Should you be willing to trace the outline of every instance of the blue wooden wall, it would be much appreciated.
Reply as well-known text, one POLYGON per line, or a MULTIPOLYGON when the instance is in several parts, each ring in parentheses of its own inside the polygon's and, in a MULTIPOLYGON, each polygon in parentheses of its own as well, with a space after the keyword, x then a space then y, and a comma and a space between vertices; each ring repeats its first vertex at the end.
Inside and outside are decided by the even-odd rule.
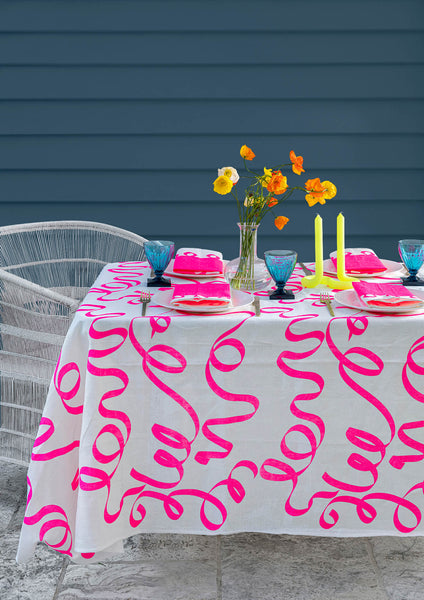
MULTIPOLYGON (((369 245, 386 258, 396 258, 396 243, 401 236, 424 237, 424 1, 420 0, 99 0, 48 1, 0 0, 0 224, 45 220, 68 219, 96 220, 114 224, 152 238, 174 239, 178 245, 196 245, 223 250, 228 259, 238 255, 237 213, 233 198, 215 194, 211 188, 218 166, 241 166, 239 147, 246 142, 258 155, 253 164, 259 168, 287 161, 290 149, 304 156, 306 172, 302 178, 288 173, 292 186, 316 176, 333 181, 339 189, 337 197, 318 210, 324 219, 325 254, 335 248, 335 217, 340 210, 346 215, 346 245, 369 245)), ((303 260, 313 259, 313 222, 317 209, 308 207, 300 192, 277 211, 291 218, 283 232, 277 232, 270 218, 260 226, 259 253, 269 248, 296 248, 303 260)))

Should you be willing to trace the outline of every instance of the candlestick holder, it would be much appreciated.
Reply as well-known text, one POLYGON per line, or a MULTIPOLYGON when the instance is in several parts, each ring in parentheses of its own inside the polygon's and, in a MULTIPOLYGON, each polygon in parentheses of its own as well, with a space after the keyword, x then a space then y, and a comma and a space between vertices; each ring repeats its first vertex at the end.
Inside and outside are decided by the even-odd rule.
POLYGON ((301 281, 303 287, 309 288, 316 287, 319 285, 323 285, 333 289, 345 290, 353 287, 352 283, 359 280, 357 278, 351 277, 346 274, 345 269, 344 240, 344 217, 341 212, 337 218, 337 278, 326 276, 323 272, 323 239, 322 218, 318 214, 315 220, 315 274, 303 277, 301 281))

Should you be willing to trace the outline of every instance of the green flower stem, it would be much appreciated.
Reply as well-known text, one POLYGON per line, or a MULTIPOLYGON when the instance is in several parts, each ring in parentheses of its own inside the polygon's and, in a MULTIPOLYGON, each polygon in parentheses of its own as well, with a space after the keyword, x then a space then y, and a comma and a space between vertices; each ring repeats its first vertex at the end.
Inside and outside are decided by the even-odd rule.
POLYGON ((254 270, 256 254, 256 240, 258 224, 254 222, 239 223, 240 231, 240 253, 238 270, 231 281, 231 286, 235 289, 255 290, 254 270))

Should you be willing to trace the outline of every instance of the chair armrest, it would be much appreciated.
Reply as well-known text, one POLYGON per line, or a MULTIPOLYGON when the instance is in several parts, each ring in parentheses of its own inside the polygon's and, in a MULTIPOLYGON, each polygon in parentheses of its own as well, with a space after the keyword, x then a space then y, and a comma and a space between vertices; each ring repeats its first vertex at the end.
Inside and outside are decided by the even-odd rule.
POLYGON ((71 298, 29 281, 16 275, 9 273, 3 269, 0 268, 0 280, 4 280, 4 281, 17 286, 28 291, 43 297, 49 300, 54 301, 63 305, 74 311, 79 307, 79 301, 71 298))

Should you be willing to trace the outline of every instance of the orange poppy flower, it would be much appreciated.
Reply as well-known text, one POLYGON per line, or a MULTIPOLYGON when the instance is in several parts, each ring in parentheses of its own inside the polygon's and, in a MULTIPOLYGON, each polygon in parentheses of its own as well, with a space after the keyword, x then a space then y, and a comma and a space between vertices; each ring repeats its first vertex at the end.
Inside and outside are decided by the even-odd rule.
POLYGON ((281 171, 274 171, 266 189, 271 193, 278 195, 282 194, 286 191, 288 187, 287 182, 287 177, 282 175, 281 171))
POLYGON ((305 196, 307 202, 310 207, 315 205, 318 201, 321 204, 325 204, 325 198, 326 188, 322 184, 319 178, 318 178, 308 180, 305 184, 305 189, 310 193, 305 196))
POLYGON ((292 163, 292 169, 295 174, 299 175, 303 172, 306 172, 303 168, 303 157, 301 156, 296 156, 296 155, 293 150, 291 151, 290 152, 290 159, 292 163))
POLYGON ((272 197, 270 197, 267 201, 267 203, 268 207, 272 207, 278 204, 278 200, 276 198, 272 197))
POLYGON ((289 220, 287 217, 283 216, 279 216, 275 218, 274 223, 276 227, 280 230, 287 224, 289 220))
POLYGON ((251 160, 256 156, 252 150, 246 145, 243 145, 240 150, 240 154, 243 159, 251 161, 249 160, 251 160))

